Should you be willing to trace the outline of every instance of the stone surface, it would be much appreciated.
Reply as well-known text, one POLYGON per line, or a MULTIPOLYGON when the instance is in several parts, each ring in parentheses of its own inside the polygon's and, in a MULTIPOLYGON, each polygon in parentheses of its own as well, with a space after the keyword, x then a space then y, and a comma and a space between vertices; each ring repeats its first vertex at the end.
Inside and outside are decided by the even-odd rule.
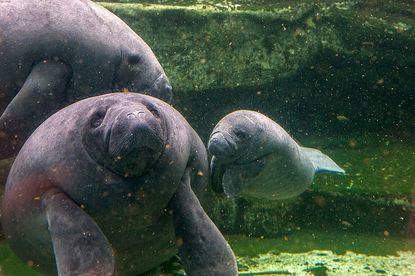
POLYGON ((239 270, 246 272, 239 275, 251 275, 255 272, 262 275, 280 275, 276 272, 299 275, 374 275, 383 271, 388 275, 411 275, 415 272, 414 259, 415 240, 406 239, 387 232, 376 234, 355 233, 346 231, 338 231, 326 230, 322 231, 308 230, 299 230, 291 234, 271 239, 265 238, 248 238, 238 235, 233 235, 228 237, 230 244, 237 253, 239 270))
POLYGON ((403 1, 380 1, 319 1, 312 4, 306 1, 146 1, 142 4, 127 4, 101 3, 106 7, 121 17, 149 43, 161 62, 171 80, 175 93, 175 104, 204 137, 219 118, 230 111, 240 108, 248 108, 258 110, 279 119, 296 131, 313 132, 340 131, 346 133, 352 131, 384 131, 413 128, 415 121, 413 107, 415 100, 413 96, 415 59, 414 3, 403 1), (336 118, 348 118, 348 123, 339 122, 336 118))

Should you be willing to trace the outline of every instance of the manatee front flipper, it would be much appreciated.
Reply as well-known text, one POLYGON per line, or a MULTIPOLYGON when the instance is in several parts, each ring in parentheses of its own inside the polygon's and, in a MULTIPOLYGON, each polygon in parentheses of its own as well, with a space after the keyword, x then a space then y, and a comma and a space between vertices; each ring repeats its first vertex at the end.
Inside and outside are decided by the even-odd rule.
POLYGON ((210 167, 211 180, 212 190, 217 193, 224 193, 222 182, 223 175, 226 169, 225 165, 221 162, 217 160, 217 159, 214 155, 211 160, 210 167))
POLYGON ((58 275, 114 275, 115 265, 113 252, 110 244, 98 226, 89 215, 88 215, 77 205, 62 192, 57 189, 53 189, 42 196, 42 206, 45 211, 47 217, 48 227, 52 241, 55 257, 58 275))
POLYGON ((215 192, 220 193, 225 193, 229 197, 234 197, 238 195, 246 188, 249 183, 250 179, 258 175, 264 167, 267 160, 268 156, 265 156, 250 163, 246 164, 228 164, 226 165, 217 160, 214 155, 211 161, 211 172, 212 188, 215 192))
POLYGON ((196 275, 201 276, 220 275, 224 276, 237 275, 237 269, 235 257, 230 247, 220 232, 204 211, 190 185, 190 177, 187 172, 182 179, 179 187, 170 203, 170 207, 173 212, 174 225, 177 243, 180 257, 184 265, 186 273, 191 276, 196 275))
POLYGON ((14 156, 19 150, 31 133, 48 117, 56 110, 60 107, 65 100, 65 90, 68 82, 71 76, 71 68, 65 64, 57 61, 46 61, 35 65, 18 93, 9 104, 0 118, 0 159, 5 159, 14 156))

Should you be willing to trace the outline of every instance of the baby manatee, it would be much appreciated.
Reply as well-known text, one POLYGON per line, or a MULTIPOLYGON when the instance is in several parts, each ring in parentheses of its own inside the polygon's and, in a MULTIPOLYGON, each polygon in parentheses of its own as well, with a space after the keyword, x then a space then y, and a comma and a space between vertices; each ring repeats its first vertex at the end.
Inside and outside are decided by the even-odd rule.
POLYGON ((48 275, 135 275, 150 270, 168 259, 178 252, 188 275, 237 275, 235 256, 222 235, 204 211, 200 202, 207 201, 209 178, 207 152, 200 138, 183 117, 170 105, 153 97, 136 93, 113 93, 81 100, 57 112, 40 125, 26 142, 17 156, 7 180, 2 209, 2 222, 7 239, 13 251, 25 262, 31 261, 34 268, 48 275))
POLYGON ((0 149, 0 159, 14 157, 31 133, 50 115, 65 106, 80 99, 95 95, 126 90, 136 91, 158 97, 169 102, 172 95, 170 84, 162 68, 149 46, 120 19, 109 11, 89 0, 16 0, 10 1, 0 0, 0 149))
POLYGON ((305 191, 312 183, 316 174, 324 173, 345 174, 344 170, 326 155, 315 149, 299 146, 281 126, 261 113, 247 110, 239 110, 229 114, 219 121, 211 134, 208 144, 208 152, 213 155, 211 162, 211 168, 212 186, 216 192, 223 192, 229 196, 243 195, 274 200, 284 199, 296 196, 305 191))

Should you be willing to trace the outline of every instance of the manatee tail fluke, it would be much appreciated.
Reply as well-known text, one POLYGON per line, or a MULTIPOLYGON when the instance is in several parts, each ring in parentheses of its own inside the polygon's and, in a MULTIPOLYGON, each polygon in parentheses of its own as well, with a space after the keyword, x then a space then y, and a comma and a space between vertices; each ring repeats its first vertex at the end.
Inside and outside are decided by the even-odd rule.
POLYGON ((324 154, 320 151, 316 149, 304 147, 300 147, 301 151, 311 160, 315 169, 315 174, 325 173, 344 174, 345 174, 345 171, 339 166, 328 156, 324 154))

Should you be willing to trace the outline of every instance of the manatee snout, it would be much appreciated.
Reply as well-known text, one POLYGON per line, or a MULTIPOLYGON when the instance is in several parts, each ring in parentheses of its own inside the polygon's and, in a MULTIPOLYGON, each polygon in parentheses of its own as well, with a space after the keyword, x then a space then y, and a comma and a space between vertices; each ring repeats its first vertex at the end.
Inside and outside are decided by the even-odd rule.
POLYGON ((163 72, 155 81, 151 87, 145 91, 147 95, 148 94, 154 96, 161 99, 166 102, 170 103, 172 100, 172 87, 167 77, 163 72))
POLYGON ((119 157, 119 155, 126 155, 130 152, 136 149, 147 149, 155 151, 160 150, 163 145, 162 139, 160 135, 162 132, 161 125, 155 116, 149 111, 143 108, 133 110, 125 111, 118 115, 114 123, 111 128, 111 132, 109 140, 109 146, 108 150, 111 157, 119 157))
POLYGON ((110 130, 108 145, 108 153, 112 161, 112 168, 118 173, 129 176, 139 176, 158 160, 164 148, 163 130, 157 115, 145 108, 138 108, 123 111, 117 116, 110 130))
POLYGON ((211 136, 208 143, 208 150, 210 154, 217 156, 225 157, 229 157, 233 156, 236 152, 235 144, 229 135, 226 134, 221 132, 216 132, 211 135, 211 136))

